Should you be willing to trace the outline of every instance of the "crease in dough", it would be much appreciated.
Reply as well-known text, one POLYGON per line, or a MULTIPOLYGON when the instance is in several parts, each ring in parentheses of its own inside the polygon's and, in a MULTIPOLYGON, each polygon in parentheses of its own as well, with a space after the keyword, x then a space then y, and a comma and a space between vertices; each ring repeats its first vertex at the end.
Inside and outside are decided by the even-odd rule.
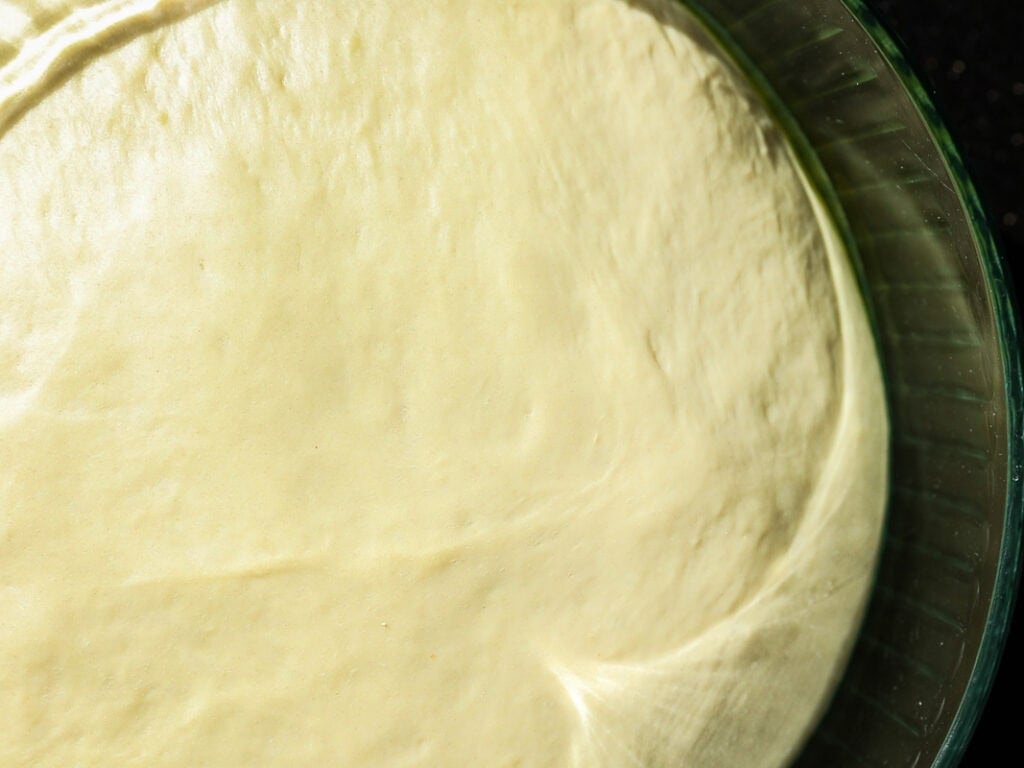
POLYGON ((0 58, 0 136, 28 109, 61 81, 112 46, 120 45, 143 33, 183 18, 212 4, 218 0, 59 0, 50 3, 38 0, 27 4, 0 3, 0 38, 15 54, 0 58))

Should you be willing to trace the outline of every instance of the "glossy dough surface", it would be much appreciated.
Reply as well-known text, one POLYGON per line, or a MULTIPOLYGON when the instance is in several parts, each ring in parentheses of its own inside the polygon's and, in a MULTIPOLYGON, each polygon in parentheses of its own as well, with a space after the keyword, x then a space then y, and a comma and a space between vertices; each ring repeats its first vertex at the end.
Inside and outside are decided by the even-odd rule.
POLYGON ((0 140, 0 766, 566 768, 768 768, 784 764, 810 728, 842 665, 870 584, 885 498, 887 430, 881 380, 866 319, 844 256, 767 111, 703 34, 670 6, 607 0, 223 1, 95 58, 22 114, 0 140))

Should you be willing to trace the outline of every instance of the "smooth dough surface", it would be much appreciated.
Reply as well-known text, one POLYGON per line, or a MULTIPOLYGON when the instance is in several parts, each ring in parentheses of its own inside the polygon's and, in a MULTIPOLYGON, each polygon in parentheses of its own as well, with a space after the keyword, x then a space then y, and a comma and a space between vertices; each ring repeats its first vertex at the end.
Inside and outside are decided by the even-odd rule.
POLYGON ((772 768, 786 763, 815 719, 841 668, 870 586, 886 490, 887 429, 881 379, 867 322, 845 256, 766 109, 689 18, 666 4, 607 0, 261 0, 225 0, 135 38, 81 67, 8 124, 0 142, 0 759, 3 767, 424 768, 772 768))

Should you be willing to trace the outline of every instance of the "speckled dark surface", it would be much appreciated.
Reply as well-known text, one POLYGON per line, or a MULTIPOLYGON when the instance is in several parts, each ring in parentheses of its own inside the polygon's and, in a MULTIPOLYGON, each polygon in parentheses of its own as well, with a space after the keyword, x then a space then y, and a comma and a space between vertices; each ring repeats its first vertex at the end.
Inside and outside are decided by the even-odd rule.
POLYGON ((989 209, 994 226, 1019 274, 1024 268, 1024 161, 1024 6, 1017 0, 865 0, 900 42, 937 104, 960 147, 989 209))
MULTIPOLYGON (((896 38, 929 91, 961 151, 988 211, 994 232, 1015 277, 1019 297, 1024 298, 1024 4, 1019 0, 864 0, 896 38)), ((962 768, 988 768, 993 765, 1018 764, 1022 741, 1017 694, 1021 681, 1021 658, 1024 654, 1022 611, 1019 607, 997 682, 962 768)))

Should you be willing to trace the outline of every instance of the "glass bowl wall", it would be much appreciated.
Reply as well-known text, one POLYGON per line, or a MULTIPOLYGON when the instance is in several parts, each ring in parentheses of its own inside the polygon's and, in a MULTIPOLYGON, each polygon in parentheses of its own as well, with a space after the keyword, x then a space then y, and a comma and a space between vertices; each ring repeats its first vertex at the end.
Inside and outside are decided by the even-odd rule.
POLYGON ((688 3, 760 87, 789 131, 847 239, 875 325, 886 378, 893 433, 889 517, 876 585, 861 635, 832 705, 796 762, 797 768, 950 767, 958 763, 983 707, 1008 628, 1019 567, 1021 531, 1021 372, 1015 315, 1007 279, 976 198, 948 136, 895 46, 858 0, 694 0, 688 3))

